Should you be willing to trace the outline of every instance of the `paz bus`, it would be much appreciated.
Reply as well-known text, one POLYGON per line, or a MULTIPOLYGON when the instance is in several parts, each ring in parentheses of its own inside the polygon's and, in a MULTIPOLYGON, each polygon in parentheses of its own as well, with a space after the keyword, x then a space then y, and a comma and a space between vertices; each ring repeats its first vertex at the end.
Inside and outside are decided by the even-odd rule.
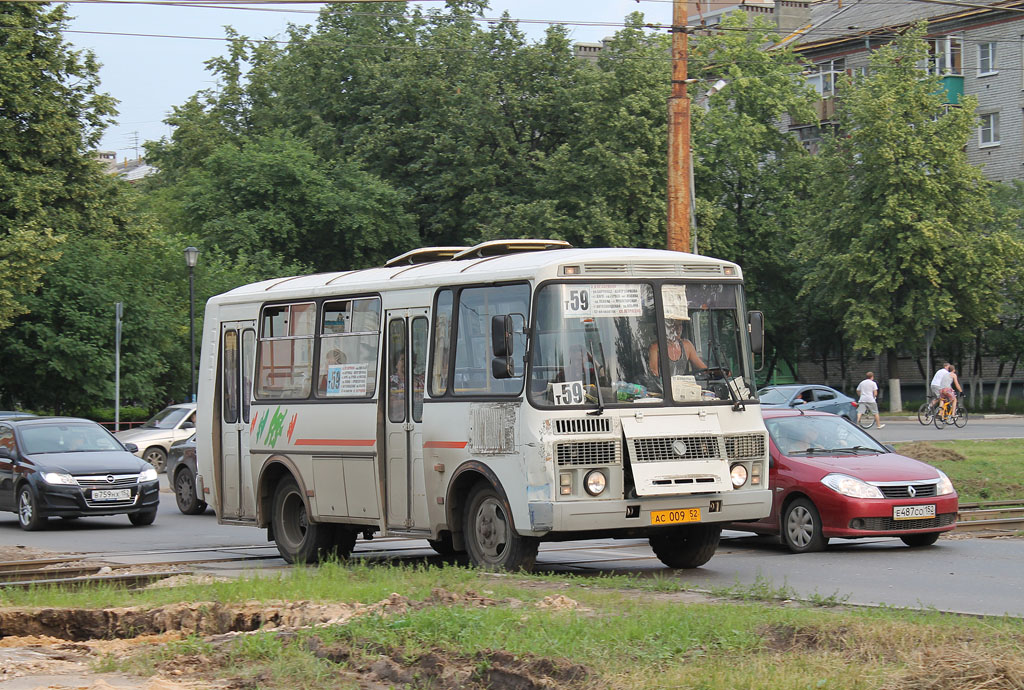
POLYGON ((753 384, 753 361, 763 342, 763 316, 745 309, 741 269, 734 263, 692 254, 648 249, 579 249, 557 240, 500 240, 471 246, 415 249, 375 268, 274 279, 240 287, 211 298, 206 305, 199 380, 197 492, 215 509, 219 522, 265 528, 286 561, 314 562, 329 553, 348 557, 360 535, 423 538, 442 555, 464 554, 478 567, 511 570, 532 568, 540 542, 592 538, 646 538, 661 561, 672 568, 698 568, 715 554, 723 522, 758 519, 769 514, 772 499, 767 483, 768 442, 753 384))

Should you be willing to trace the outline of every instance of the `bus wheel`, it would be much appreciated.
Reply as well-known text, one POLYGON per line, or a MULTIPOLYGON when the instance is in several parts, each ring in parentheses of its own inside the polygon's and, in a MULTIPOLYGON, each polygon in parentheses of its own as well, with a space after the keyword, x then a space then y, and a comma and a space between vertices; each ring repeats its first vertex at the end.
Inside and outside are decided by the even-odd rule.
POLYGON ((313 523, 309 520, 302 495, 294 478, 289 476, 278 484, 274 496, 272 518, 275 542, 283 559, 290 563, 313 563, 318 562, 323 552, 332 545, 334 537, 332 525, 313 523))
POLYGON ((513 571, 518 570, 531 570, 537 558, 538 540, 522 537, 515 532, 507 506, 497 491, 488 484, 478 484, 470 493, 464 518, 464 534, 468 555, 473 564, 484 569, 513 571))
POLYGON ((659 560, 669 568, 684 569, 695 568, 703 565, 711 559, 717 548, 722 528, 718 525, 696 525, 654 534, 649 537, 650 546, 659 560))

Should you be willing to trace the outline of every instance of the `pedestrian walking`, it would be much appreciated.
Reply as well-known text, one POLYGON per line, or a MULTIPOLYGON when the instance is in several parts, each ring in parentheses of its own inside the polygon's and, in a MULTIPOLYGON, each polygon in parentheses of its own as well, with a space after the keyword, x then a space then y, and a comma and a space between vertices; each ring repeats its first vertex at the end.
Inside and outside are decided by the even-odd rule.
POLYGON ((859 424, 862 415, 866 410, 874 415, 877 426, 880 429, 886 426, 880 420, 877 403, 878 386, 874 379, 874 373, 869 371, 865 375, 865 379, 860 382, 856 388, 858 394, 857 423, 859 424))

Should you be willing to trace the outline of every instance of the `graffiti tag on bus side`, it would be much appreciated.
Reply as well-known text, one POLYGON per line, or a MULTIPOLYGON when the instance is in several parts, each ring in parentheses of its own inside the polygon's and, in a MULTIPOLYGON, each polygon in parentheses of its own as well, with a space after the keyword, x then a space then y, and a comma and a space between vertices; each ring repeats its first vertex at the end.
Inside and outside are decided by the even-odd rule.
MULTIPOLYGON (((279 406, 271 414, 269 410, 259 411, 254 411, 249 433, 253 435, 251 443, 255 444, 259 442, 266 430, 266 435, 264 442, 271 447, 275 447, 277 442, 284 431, 284 423, 288 416, 288 410, 279 406)), ((292 413, 287 428, 287 441, 291 443, 297 421, 298 413, 292 413)))

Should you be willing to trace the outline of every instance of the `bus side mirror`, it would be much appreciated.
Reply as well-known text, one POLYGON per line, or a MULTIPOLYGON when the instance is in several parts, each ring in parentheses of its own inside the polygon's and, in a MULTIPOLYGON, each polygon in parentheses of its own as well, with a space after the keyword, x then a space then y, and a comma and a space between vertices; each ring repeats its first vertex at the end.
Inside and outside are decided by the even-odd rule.
POLYGON ((513 323, 511 315, 492 315, 491 326, 492 354, 497 358, 501 358, 510 357, 513 353, 513 323))
POLYGON ((505 379, 514 378, 515 374, 514 367, 514 362, 512 356, 503 356, 499 357, 494 357, 491 362, 491 373, 493 378, 498 379, 505 379))
POLYGON ((748 314, 748 328, 750 335, 751 348, 753 353, 759 354, 763 352, 764 348, 764 319, 763 312, 759 311, 750 311, 748 314))

